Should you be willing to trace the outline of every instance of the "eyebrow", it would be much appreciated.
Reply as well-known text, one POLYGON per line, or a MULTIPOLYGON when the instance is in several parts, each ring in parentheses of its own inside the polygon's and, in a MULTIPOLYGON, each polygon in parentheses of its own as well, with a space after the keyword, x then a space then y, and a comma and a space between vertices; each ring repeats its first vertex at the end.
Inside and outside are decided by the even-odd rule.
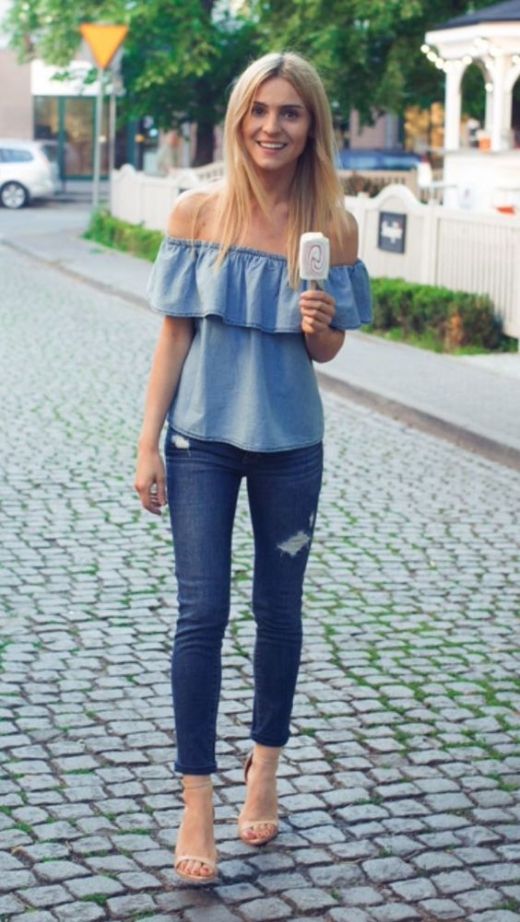
MULTIPOLYGON (((305 106, 295 102, 293 103, 286 103, 276 107, 281 109, 288 108, 292 108, 305 109, 305 106)), ((254 99, 251 105, 262 105, 267 106, 270 104, 259 99, 254 99)))

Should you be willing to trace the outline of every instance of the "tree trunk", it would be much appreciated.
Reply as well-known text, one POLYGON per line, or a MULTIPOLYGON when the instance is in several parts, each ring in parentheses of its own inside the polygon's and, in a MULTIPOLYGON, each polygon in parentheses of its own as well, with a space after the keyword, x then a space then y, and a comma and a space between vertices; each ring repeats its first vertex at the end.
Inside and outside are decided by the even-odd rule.
POLYGON ((206 165, 213 161, 214 147, 214 125, 208 121, 199 120, 197 124, 196 143, 196 149, 192 164, 194 167, 206 165))

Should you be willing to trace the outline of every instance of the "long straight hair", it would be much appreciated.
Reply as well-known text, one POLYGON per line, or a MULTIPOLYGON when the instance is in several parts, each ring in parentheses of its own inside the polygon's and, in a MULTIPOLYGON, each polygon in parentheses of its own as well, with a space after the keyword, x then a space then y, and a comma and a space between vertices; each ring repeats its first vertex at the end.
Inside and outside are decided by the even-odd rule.
POLYGON ((219 264, 223 260, 230 247, 237 243, 241 232, 251 217, 252 203, 256 201, 266 216, 269 211, 263 188, 245 147, 241 130, 244 118, 250 110, 259 87, 267 80, 274 77, 282 77, 291 83, 301 98, 311 117, 309 135, 305 149, 298 159, 290 192, 287 245, 289 279, 292 287, 299 288, 298 257, 300 234, 309 231, 318 231, 341 238, 346 226, 343 193, 334 165, 335 147, 331 111, 321 79, 312 65, 297 53, 268 53, 251 64, 236 81, 228 103, 224 129, 224 149, 225 179, 219 198, 218 221, 220 243, 219 264))

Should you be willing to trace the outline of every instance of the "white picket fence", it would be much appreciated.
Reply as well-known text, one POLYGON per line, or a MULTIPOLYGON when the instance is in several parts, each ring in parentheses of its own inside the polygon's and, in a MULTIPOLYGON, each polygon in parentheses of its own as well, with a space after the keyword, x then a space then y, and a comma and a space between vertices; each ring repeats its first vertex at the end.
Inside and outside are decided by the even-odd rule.
POLYGON ((435 203, 421 204, 409 190, 399 186, 388 186, 374 199, 358 196, 345 198, 346 207, 355 215, 359 225, 360 253, 372 276, 404 278, 409 281, 442 286, 455 290, 489 295, 502 321, 505 332, 509 335, 520 338, 520 217, 489 212, 476 213, 458 209, 450 209, 435 203), (379 247, 380 217, 381 213, 406 216, 406 235, 404 253, 388 252, 379 247))
MULTIPOLYGON (((520 338, 520 217, 509 215, 449 209, 433 202, 422 205, 405 185, 388 185, 375 199, 361 195, 345 198, 346 207, 355 215, 359 225, 360 253, 372 276, 399 277, 410 281, 444 286, 457 290, 486 294, 491 297, 508 335, 520 338), (379 245, 380 217, 382 213, 406 217, 405 247, 403 253, 384 251, 379 245)), ((114 217, 150 228, 164 231, 174 201, 181 191, 212 181, 222 175, 222 164, 212 164, 203 168, 176 171, 166 178, 146 175, 127 165, 112 174, 110 206, 114 217)))

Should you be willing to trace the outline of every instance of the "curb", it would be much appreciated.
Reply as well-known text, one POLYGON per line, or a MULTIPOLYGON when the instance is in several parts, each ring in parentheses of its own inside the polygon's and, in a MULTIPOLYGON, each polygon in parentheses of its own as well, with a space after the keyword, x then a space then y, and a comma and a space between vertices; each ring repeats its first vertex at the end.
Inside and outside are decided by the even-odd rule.
POLYGON ((321 371, 317 371, 317 376, 322 388, 339 397, 353 401, 369 409, 390 417, 409 426, 449 442, 468 451, 479 454, 488 460, 501 464, 516 471, 520 471, 520 450, 480 435, 472 430, 445 420, 436 416, 386 397, 380 394, 333 377, 321 371))

